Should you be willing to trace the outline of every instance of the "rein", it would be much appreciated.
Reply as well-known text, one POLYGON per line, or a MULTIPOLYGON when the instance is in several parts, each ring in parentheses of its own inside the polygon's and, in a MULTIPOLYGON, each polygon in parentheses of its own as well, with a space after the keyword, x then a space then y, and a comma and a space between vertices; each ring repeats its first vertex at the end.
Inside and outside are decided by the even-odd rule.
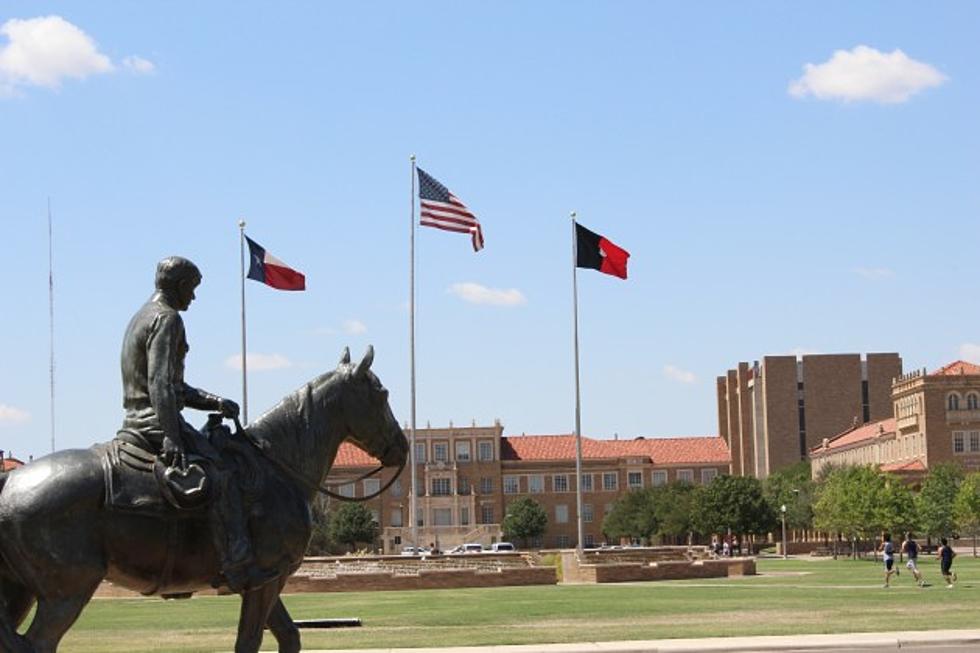
MULTIPOLYGON (((363 502, 378 497, 396 481, 406 465, 407 459, 399 467, 397 473, 375 493, 361 497, 349 497, 332 491, 330 487, 338 487, 341 483, 329 484, 318 484, 308 480, 286 463, 274 456, 267 443, 262 442, 252 437, 242 426, 238 417, 233 418, 236 429, 236 435, 241 436, 254 447, 265 458, 281 471, 304 488, 312 492, 317 492, 342 501, 355 502, 363 502)), ((371 477, 386 468, 384 464, 344 484, 353 483, 371 477)))

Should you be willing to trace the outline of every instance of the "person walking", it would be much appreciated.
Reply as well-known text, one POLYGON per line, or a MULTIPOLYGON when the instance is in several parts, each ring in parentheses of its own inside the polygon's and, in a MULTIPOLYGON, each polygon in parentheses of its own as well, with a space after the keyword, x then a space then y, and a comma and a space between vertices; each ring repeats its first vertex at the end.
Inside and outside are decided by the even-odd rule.
POLYGON ((917 542, 914 539, 913 535, 910 531, 906 536, 902 544, 901 550, 906 554, 908 559, 905 566, 910 570, 916 582, 919 587, 924 587, 925 585, 921 571, 917 568, 917 560, 919 549, 917 542))
POLYGON ((885 572, 885 577, 884 588, 890 588, 890 579, 893 573, 898 575, 898 570, 894 568, 894 547, 891 541, 891 536, 888 532, 882 535, 882 542, 880 547, 883 557, 885 572))
POLYGON ((952 572, 951 567, 953 560, 956 554, 948 543, 947 538, 943 537, 941 540, 941 546, 938 552, 938 556, 940 560, 941 573, 947 584, 947 589, 952 589, 957 578, 955 572, 952 572))

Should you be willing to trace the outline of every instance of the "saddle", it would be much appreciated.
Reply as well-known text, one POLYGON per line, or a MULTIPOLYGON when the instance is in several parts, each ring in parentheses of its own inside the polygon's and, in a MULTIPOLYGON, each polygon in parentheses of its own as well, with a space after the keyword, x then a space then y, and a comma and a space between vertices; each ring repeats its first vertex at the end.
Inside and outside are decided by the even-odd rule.
POLYGON ((186 469, 168 467, 154 454, 125 439, 118 437, 103 446, 102 458, 106 505, 108 509, 161 516, 173 516, 182 512, 194 513, 203 511, 208 505, 213 495, 211 483, 206 470, 208 462, 201 457, 189 455, 186 469))
POLYGON ((185 468, 167 466, 154 452, 150 451, 139 434, 124 430, 119 432, 114 440, 96 447, 104 449, 101 454, 105 487, 105 504, 108 509, 166 517, 181 516, 195 516, 207 509, 217 493, 215 487, 215 474, 234 471, 234 478, 243 492, 243 500, 250 504, 260 495, 264 481, 263 469, 250 446, 234 441, 226 427, 209 420, 200 442, 193 443, 198 451, 187 451, 185 468))

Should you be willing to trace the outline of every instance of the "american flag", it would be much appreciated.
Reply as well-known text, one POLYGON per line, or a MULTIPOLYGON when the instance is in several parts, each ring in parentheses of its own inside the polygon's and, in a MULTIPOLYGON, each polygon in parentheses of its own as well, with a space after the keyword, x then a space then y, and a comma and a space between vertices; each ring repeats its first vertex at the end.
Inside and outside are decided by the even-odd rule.
POLYGON ((433 227, 449 231, 471 234, 474 251, 478 251, 484 247, 484 241, 482 231, 478 220, 461 201, 457 198, 443 185, 421 169, 417 168, 419 181, 420 213, 420 225, 433 227))

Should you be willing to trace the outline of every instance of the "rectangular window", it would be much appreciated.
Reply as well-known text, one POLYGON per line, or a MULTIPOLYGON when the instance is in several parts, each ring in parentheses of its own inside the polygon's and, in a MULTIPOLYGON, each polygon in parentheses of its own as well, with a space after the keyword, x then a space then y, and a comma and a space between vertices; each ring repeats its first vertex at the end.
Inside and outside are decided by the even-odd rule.
POLYGON ((415 463, 421 464, 426 462, 426 450, 425 443, 416 443, 415 448, 415 463))
POLYGON ((494 461, 493 450, 493 443, 489 441, 482 441, 478 443, 478 457, 479 461, 494 461))
POLYGON ((595 539, 593 534, 584 534, 584 548, 595 548, 595 539))
POLYGON ((593 521, 594 517, 593 507, 592 504, 583 504, 582 508, 583 510, 582 515, 584 523, 590 523, 593 521))
POLYGON ((581 477, 582 492, 593 492, 593 474, 582 474, 581 477))
POLYGON ((416 496, 426 496, 425 482, 422 475, 417 475, 416 480, 416 496))
POLYGON ((455 457, 457 461, 463 462, 470 461, 471 457, 470 450, 470 441, 456 441, 455 446, 455 457))
POLYGON ((969 449, 971 453, 980 452, 980 432, 976 431, 972 431, 970 434, 970 445, 969 449))
POLYGON ((656 487, 658 486, 662 486, 667 484, 667 470, 654 470, 652 473, 652 485, 656 487))
POLYGON ((400 508, 396 508, 391 511, 389 520, 392 527, 401 527, 403 524, 403 517, 402 512, 400 508))
POLYGON ((416 508, 416 524, 420 527, 424 526, 424 512, 422 508, 416 508))
POLYGON ((642 472, 635 472, 631 471, 627 473, 627 480, 629 489, 638 489, 643 487, 642 472))
POLYGON ((528 483, 528 491, 531 493, 542 493, 544 490, 544 479, 543 475, 531 475, 527 477, 528 483))
MULTIPOLYGON (((481 477, 480 488, 481 494, 493 494, 493 477, 481 477)), ((486 523, 491 523, 489 522, 483 522, 486 523)))
POLYGON ((355 497, 355 483, 346 483, 339 488, 339 494, 346 497, 355 497))
POLYGON ((618 474, 614 472, 603 473, 603 491, 614 491, 618 489, 618 474))
POLYGON ((398 497, 402 496, 403 490, 401 480, 400 478, 395 480, 390 486, 388 492, 394 497, 398 497))
POLYGON ((556 537, 556 544, 557 548, 564 549, 569 548, 570 544, 570 540, 569 536, 565 535, 560 535, 556 537))
POLYGON ((965 449, 964 444, 964 432, 953 432, 953 453, 963 453, 965 449))
POLYGON ((365 479, 363 482, 363 488, 364 496, 368 496, 379 492, 380 488, 380 479, 365 479))
POLYGON ((485 524, 489 524, 494 523, 494 512, 492 504, 485 504, 481 506, 481 523, 485 524))
POLYGON ((565 504, 557 504, 555 507, 555 519, 556 523, 568 523, 568 506, 565 504))
POLYGON ((464 506, 465 507, 460 507, 460 525, 463 526, 469 525, 470 521, 469 512, 469 508, 464 506))
POLYGON ((717 475, 717 469, 713 468, 701 469, 701 480, 702 484, 706 485, 712 482, 717 475))
POLYGON ((569 492, 569 480, 568 475, 562 474, 560 475, 554 475, 552 481, 553 479, 553 492, 569 492))
POLYGON ((433 459, 437 462, 448 462, 448 444, 444 442, 439 442, 437 443, 433 443, 433 459))
POLYGON ((471 486, 468 477, 464 476, 460 476, 458 479, 458 493, 461 495, 467 495, 471 493, 471 486))
POLYGON ((503 478, 503 492, 506 494, 515 494, 519 493, 519 476, 505 475, 503 478))
POLYGON ((694 479, 694 475, 693 470, 689 469, 682 469, 677 471, 677 480, 682 482, 693 483, 694 479))
POLYGON ((451 495, 450 479, 446 478, 434 478, 432 481, 432 496, 447 496, 451 495))
POLYGON ((604 515, 607 515, 612 511, 614 504, 608 503, 604 505, 603 509, 604 515))
POLYGON ((380 524, 380 514, 378 510, 374 509, 370 510, 370 511, 372 518, 372 522, 376 524, 380 524))
POLYGON ((452 526, 452 508, 435 508, 433 511, 433 524, 436 526, 452 526))

